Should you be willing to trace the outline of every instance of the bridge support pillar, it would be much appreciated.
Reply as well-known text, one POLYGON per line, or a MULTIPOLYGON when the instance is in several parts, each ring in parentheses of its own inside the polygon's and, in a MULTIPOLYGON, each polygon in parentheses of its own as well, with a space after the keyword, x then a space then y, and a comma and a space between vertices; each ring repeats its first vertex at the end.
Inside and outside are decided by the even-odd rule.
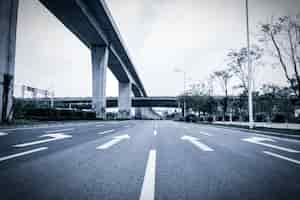
POLYGON ((119 115, 118 117, 122 119, 128 119, 132 116, 130 116, 131 110, 131 89, 132 89, 130 81, 129 83, 125 83, 119 82, 119 95, 118 99, 119 115))
POLYGON ((92 58, 92 107, 93 109, 96 113, 96 118, 103 119, 107 118, 106 117, 106 72, 108 64, 109 52, 109 51, 108 47, 104 46, 93 46, 91 50, 92 58))
POLYGON ((18 6, 19 0, 0 0, 0 122, 12 120, 13 91, 14 83, 15 59, 16 39, 17 17, 18 6))

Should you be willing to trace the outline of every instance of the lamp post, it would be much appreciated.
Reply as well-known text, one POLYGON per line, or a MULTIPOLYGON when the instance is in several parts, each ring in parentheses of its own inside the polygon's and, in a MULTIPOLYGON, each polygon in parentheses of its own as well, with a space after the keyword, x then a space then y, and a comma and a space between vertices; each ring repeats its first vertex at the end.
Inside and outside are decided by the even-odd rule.
POLYGON ((246 25, 247 43, 247 52, 248 70, 248 103, 249 121, 249 128, 252 129, 254 125, 253 120, 253 107, 252 90, 252 71, 250 55, 250 44, 249 27, 249 15, 248 0, 245 0, 246 14, 246 25))

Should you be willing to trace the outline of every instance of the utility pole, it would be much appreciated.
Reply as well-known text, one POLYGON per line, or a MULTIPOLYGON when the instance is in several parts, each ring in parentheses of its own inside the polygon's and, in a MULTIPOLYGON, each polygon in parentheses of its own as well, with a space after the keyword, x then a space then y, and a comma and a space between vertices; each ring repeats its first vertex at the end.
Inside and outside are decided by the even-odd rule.
POLYGON ((252 78, 253 80, 252 74, 252 70, 250 54, 250 44, 249 27, 249 13, 248 0, 245 0, 246 8, 246 25, 247 43, 247 51, 248 69, 248 103, 249 121, 249 129, 253 129, 254 124, 253 121, 253 107, 252 90, 252 78))

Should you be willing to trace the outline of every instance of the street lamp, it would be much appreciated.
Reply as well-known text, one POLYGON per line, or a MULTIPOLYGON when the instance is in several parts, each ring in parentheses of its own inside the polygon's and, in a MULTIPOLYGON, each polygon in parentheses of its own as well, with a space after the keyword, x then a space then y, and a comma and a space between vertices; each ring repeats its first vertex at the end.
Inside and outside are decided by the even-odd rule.
POLYGON ((174 72, 179 72, 183 73, 183 102, 184 100, 183 105, 183 117, 185 117, 186 111, 186 102, 185 98, 186 82, 186 71, 178 68, 176 68, 175 67, 174 72))
POLYGON ((250 44, 249 27, 249 13, 248 4, 248 0, 245 0, 246 14, 246 25, 247 43, 247 51, 248 69, 248 103, 249 121, 249 128, 252 129, 254 124, 253 121, 253 112, 252 87, 252 71, 250 55, 250 44))

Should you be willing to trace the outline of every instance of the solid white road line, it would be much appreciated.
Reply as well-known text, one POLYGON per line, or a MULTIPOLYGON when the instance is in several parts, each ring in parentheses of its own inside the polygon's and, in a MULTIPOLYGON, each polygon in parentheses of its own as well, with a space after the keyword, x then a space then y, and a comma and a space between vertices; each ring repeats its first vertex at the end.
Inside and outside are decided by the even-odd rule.
POLYGON ((75 129, 73 128, 67 128, 69 129, 65 129, 53 130, 45 131, 45 133, 58 133, 68 131, 72 131, 75 129))
POLYGON ((153 130, 155 131, 153 133, 155 137, 157 134, 157 130, 153 130))
POLYGON ((114 129, 110 129, 112 130, 108 130, 101 132, 100 132, 96 134, 102 135, 113 132, 116 130, 114 129))
POLYGON ((128 139, 131 137, 128 135, 122 135, 118 136, 114 137, 115 138, 110 141, 104 144, 97 147, 96 149, 104 150, 109 148, 114 145, 122 141, 123 140, 128 139))
POLYGON ((155 182, 156 164, 156 150, 150 150, 146 168, 144 179, 140 196, 139 200, 154 200, 155 198, 155 182))
POLYGON ((71 135, 67 135, 62 133, 57 133, 53 134, 47 134, 40 136, 40 138, 47 137, 52 137, 49 139, 47 139, 31 142, 21 144, 13 145, 13 147, 25 147, 34 145, 38 144, 45 143, 53 141, 60 140, 68 138, 69 138, 73 137, 71 135))
POLYGON ((205 144, 201 143, 198 138, 190 136, 186 136, 186 135, 180 138, 183 140, 184 140, 188 141, 193 144, 197 147, 204 151, 214 151, 214 150, 205 144))
POLYGON ((300 151, 288 148, 275 145, 271 144, 265 143, 262 141, 276 142, 276 141, 270 138, 256 137, 249 137, 251 138, 246 138, 241 140, 246 141, 252 143, 257 144, 268 147, 291 153, 300 153, 300 151))
POLYGON ((213 136, 209 133, 200 131, 199 133, 206 136, 213 136))
POLYGON ((298 164, 300 165, 300 161, 298 160, 297 160, 287 157, 274 153, 267 151, 263 151, 264 153, 269 155, 275 157, 288 161, 293 163, 298 164))
POLYGON ((37 152, 42 151, 48 149, 48 147, 42 147, 40 148, 39 148, 23 152, 15 154, 10 155, 8 156, 2 157, 0 158, 0 162, 14 158, 19 157, 25 155, 26 155, 37 152))
POLYGON ((4 136, 8 135, 8 134, 4 132, 0 132, 0 136, 4 136))

